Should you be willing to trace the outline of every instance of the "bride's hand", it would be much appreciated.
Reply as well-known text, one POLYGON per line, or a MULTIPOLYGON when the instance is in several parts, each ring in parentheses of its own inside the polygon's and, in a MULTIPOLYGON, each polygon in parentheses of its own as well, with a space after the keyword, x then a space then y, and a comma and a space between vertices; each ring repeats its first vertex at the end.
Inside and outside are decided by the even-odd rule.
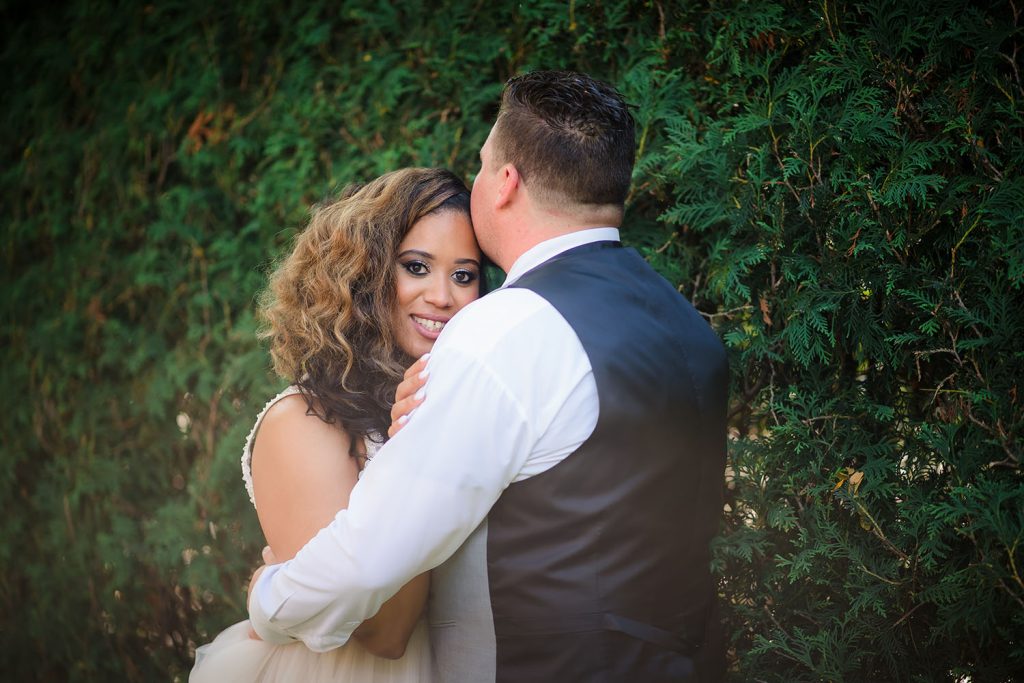
POLYGON ((395 402, 391 410, 392 423, 388 430, 388 436, 392 437, 405 425, 411 412, 423 402, 424 394, 422 390, 425 385, 429 372, 426 368, 429 354, 425 354, 405 371, 403 381, 399 384, 396 390, 395 402))
MULTIPOLYGON (((251 597, 252 592, 259 577, 266 568, 266 565, 277 564, 278 562, 270 546, 265 546, 262 551, 262 559, 264 564, 258 567, 254 572, 250 580, 247 592, 247 605, 251 597)), ((254 629, 250 626, 248 633, 249 639, 261 640, 260 636, 256 633, 254 629)))

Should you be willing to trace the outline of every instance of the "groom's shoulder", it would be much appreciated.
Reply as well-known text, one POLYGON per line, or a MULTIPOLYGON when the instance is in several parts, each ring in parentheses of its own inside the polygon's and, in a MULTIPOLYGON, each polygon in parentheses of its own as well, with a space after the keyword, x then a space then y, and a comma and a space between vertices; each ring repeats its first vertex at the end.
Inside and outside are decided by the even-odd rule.
POLYGON ((467 346, 478 349, 494 344, 499 344, 508 339, 522 339, 526 336, 557 334, 557 322, 561 317, 545 299, 531 290, 515 288, 503 288, 490 293, 466 306, 449 322, 445 331, 449 341, 460 346, 467 346))

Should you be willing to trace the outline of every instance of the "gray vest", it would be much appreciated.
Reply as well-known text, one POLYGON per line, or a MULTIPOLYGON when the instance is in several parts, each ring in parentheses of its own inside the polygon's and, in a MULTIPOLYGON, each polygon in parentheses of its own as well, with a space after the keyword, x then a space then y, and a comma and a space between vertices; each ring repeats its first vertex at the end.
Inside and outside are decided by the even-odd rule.
POLYGON ((692 306, 632 251, 613 241, 573 248, 529 272, 513 286, 530 289, 546 299, 576 331, 593 369, 601 409, 593 436, 561 463, 538 475, 510 485, 463 547, 434 573, 429 614, 438 680, 447 683, 546 681, 562 683, 580 682, 713 681, 721 678, 724 660, 717 624, 715 583, 710 573, 709 542, 719 527, 725 457, 727 368, 722 343, 692 306))

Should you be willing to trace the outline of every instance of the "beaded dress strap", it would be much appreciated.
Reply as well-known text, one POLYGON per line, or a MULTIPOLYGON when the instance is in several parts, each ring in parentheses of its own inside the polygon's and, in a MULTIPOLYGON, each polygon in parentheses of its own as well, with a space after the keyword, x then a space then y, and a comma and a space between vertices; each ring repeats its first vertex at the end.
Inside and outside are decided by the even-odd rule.
POLYGON ((242 476, 246 490, 254 507, 256 507, 251 466, 253 441, 266 414, 272 406, 284 398, 300 393, 299 387, 291 385, 268 401, 258 415, 254 424, 246 439, 241 459, 242 476))

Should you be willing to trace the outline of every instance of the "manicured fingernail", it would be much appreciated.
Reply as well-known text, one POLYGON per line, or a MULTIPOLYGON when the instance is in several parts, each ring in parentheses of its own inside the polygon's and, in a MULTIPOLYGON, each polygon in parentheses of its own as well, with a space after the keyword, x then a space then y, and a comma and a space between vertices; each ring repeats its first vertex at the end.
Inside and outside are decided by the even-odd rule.
POLYGON ((429 368, 420 372, 418 376, 420 379, 424 379, 424 380, 428 378, 430 372, 429 368))
POLYGON ((421 388, 413 397, 417 400, 422 400, 425 396, 425 388, 421 388))
POLYGON ((399 425, 405 425, 408 421, 410 416, 406 415, 401 415, 403 416, 399 417, 397 421, 399 425))
POLYGON ((430 358, 431 354, 430 352, 427 352, 418 359, 422 361, 426 361, 430 358))

